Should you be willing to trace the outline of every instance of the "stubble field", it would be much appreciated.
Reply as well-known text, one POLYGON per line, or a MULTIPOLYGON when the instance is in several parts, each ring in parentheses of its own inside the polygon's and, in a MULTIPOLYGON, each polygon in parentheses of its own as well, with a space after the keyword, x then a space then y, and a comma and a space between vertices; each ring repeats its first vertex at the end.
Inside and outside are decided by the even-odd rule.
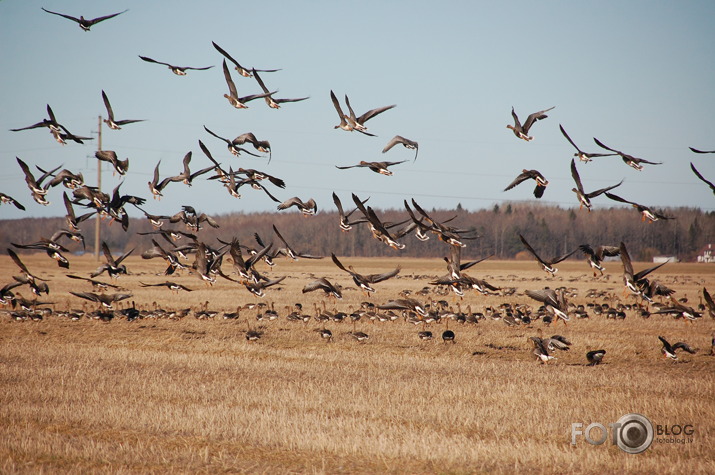
MULTIPOLYGON (((130 274, 116 282, 129 290, 138 308, 199 309, 201 304, 218 313, 213 319, 196 319, 193 312, 181 319, 155 318, 72 321, 54 314, 39 321, 16 322, 8 313, 0 314, 0 472, 70 472, 431 473, 518 472, 715 472, 715 451, 712 437, 715 426, 715 357, 708 356, 715 321, 706 316, 690 324, 661 314, 644 319, 629 310, 622 321, 597 315, 547 327, 540 321, 514 327, 488 317, 475 324, 448 323, 456 336, 454 345, 440 341, 447 322, 416 326, 401 319, 385 322, 291 322, 284 317, 296 302, 309 314, 325 299, 320 293, 300 293, 313 274, 343 285, 343 300, 327 300, 327 310, 355 311, 364 300, 382 304, 407 288, 415 293, 446 270, 442 260, 342 258, 363 274, 383 272, 400 265, 400 277, 378 284, 378 292, 367 299, 330 260, 290 262, 280 259, 270 276, 288 276, 279 288, 269 289, 264 299, 256 298, 237 284, 220 279, 211 289, 190 273, 170 278, 195 290, 176 294, 162 288, 141 288, 139 283, 165 282, 162 263, 131 256, 126 262, 130 274), (580 437, 571 445, 571 423, 613 423, 627 413, 641 413, 661 427, 692 425, 694 432, 684 443, 655 442, 640 455, 628 455, 609 441, 593 446, 580 437), (535 361, 529 339, 541 329, 546 337, 558 333, 573 341, 571 349, 546 366, 535 361), (238 319, 224 320, 221 314, 258 301, 274 304, 281 317, 274 321, 256 321, 256 309, 242 309, 238 319), (662 357, 658 335, 699 348, 696 354, 681 353, 677 362, 662 357), (606 349, 603 365, 586 367, 586 351, 606 349), (259 342, 247 342, 244 334, 248 328, 264 332, 259 342), (371 339, 361 344, 346 334, 354 330, 368 333, 371 339), (425 328, 435 333, 434 341, 421 341, 416 334, 425 328), (327 327, 335 336, 329 344, 314 330, 327 327)), ((606 263, 606 277, 594 278, 584 261, 563 262, 555 278, 550 278, 532 261, 487 261, 467 271, 497 286, 517 288, 513 295, 482 295, 469 292, 462 301, 451 295, 412 296, 425 303, 431 298, 477 312, 505 303, 539 305, 524 295, 523 290, 565 286, 571 290, 574 304, 633 302, 622 293, 621 262, 606 263), (587 297, 589 289, 606 292, 610 297, 587 297)), ((68 291, 91 291, 91 285, 71 280, 46 255, 20 255, 32 272, 49 280, 50 295, 41 297, 57 310, 83 307, 68 291)), ((715 291, 715 265, 668 264, 651 275, 672 288, 696 308, 703 285, 715 291)), ((70 272, 85 277, 99 265, 90 257, 73 257, 70 272)), ((5 255, 0 260, 4 286, 18 270, 5 255)), ((635 262, 636 271, 650 265, 635 262)))

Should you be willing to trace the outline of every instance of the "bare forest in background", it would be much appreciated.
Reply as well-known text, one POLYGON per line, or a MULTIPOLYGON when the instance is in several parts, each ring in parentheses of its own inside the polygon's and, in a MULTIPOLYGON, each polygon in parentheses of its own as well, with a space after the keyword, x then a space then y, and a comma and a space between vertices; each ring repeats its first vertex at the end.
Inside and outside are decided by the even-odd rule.
MULTIPOLYGON (((629 208, 612 208, 592 211, 519 203, 505 203, 486 210, 467 211, 458 205, 456 210, 428 210, 432 217, 442 222, 456 215, 449 225, 462 229, 475 229, 481 238, 469 242, 463 253, 466 259, 492 255, 499 259, 521 259, 524 249, 517 234, 522 233, 541 255, 550 257, 563 254, 581 244, 600 245, 617 245, 621 241, 626 243, 635 260, 648 261, 655 256, 675 256, 682 261, 693 261, 704 245, 715 242, 715 214, 695 208, 665 209, 665 214, 677 218, 653 223, 642 222, 637 211, 629 208)), ((412 233, 399 240, 407 245, 403 251, 394 250, 372 238, 366 224, 357 225, 349 232, 340 231, 337 212, 328 208, 311 217, 304 217, 299 213, 235 213, 211 216, 221 225, 217 230, 205 225, 197 234, 202 241, 217 244, 216 238, 228 241, 237 236, 242 244, 258 247, 253 237, 256 232, 267 242, 276 241, 271 228, 274 224, 294 249, 312 254, 329 256, 331 252, 343 256, 376 257, 441 257, 447 254, 447 245, 433 236, 426 242, 418 241, 412 233)), ((66 227, 65 219, 58 217, 0 221, 0 253, 13 243, 27 243, 50 237, 54 231, 66 227)), ((137 235, 154 230, 145 218, 131 218, 128 231, 124 232, 118 223, 102 222, 102 239, 116 252, 134 247, 139 251, 150 248, 152 236, 137 235)), ((399 222, 409 218, 404 210, 376 210, 383 221, 399 222)), ((94 218, 81 224, 88 253, 94 249, 94 218)), ((186 230, 181 223, 171 224, 166 219, 163 229, 186 230)))

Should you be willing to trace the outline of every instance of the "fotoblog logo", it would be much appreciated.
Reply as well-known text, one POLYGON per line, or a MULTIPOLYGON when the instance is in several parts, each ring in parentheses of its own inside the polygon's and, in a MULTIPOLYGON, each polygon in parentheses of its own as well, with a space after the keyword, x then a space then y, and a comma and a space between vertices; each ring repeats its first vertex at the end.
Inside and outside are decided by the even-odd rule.
MULTIPOLYGON (((654 437, 654 427, 648 418, 640 414, 634 413, 623 415, 617 422, 608 424, 611 431, 612 444, 616 445, 625 452, 631 454, 637 454, 646 450, 652 444, 654 437)), ((582 423, 572 423, 571 432, 571 444, 576 446, 578 437, 581 436, 590 444, 595 445, 602 445, 608 438, 608 429, 602 424, 595 422, 590 424, 584 429, 582 423)))

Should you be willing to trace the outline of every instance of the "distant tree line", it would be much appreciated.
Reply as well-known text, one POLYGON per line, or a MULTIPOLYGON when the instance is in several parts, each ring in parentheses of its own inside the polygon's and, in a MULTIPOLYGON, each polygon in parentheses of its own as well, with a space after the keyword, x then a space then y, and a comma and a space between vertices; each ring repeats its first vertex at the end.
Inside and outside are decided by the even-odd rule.
MULTIPOLYGON (((635 260, 649 260, 658 255, 674 256, 683 261, 694 261, 697 251, 706 244, 715 242, 715 213, 702 211, 696 208, 674 208, 665 210, 665 214, 677 218, 653 223, 642 222, 637 211, 630 208, 613 208, 588 211, 527 203, 506 203, 489 209, 468 211, 459 206, 454 210, 426 210, 437 220, 444 221, 457 216, 447 224, 462 229, 475 230, 479 238, 469 242, 463 253, 466 259, 492 255, 499 259, 514 259, 524 248, 517 234, 523 234, 532 246, 545 258, 560 255, 582 244, 599 245, 615 245, 624 240, 635 260)), ((433 236, 426 242, 418 241, 412 233, 400 239, 407 247, 399 252, 373 239, 366 224, 355 225, 350 232, 340 231, 337 212, 329 210, 307 218, 296 212, 278 213, 236 213, 212 216, 221 225, 217 230, 206 225, 199 232, 199 238, 214 246, 218 237, 228 242, 235 236, 245 245, 257 246, 253 233, 257 233, 267 242, 273 241, 280 246, 271 228, 274 224, 294 249, 312 254, 329 256, 330 251, 342 256, 378 257, 382 256, 441 257, 447 254, 447 245, 433 236)), ((27 218, 0 221, 0 252, 5 253, 11 242, 26 243, 49 237, 58 229, 66 227, 64 218, 27 218)), ((138 251, 151 247, 151 237, 137 234, 154 230, 145 218, 131 218, 127 233, 116 223, 110 225, 106 220, 101 226, 102 239, 115 251, 136 246, 138 251)), ((399 222, 409 218, 403 209, 376 210, 383 221, 399 222)), ((82 223, 88 253, 94 246, 94 220, 82 223)), ((171 224, 166 220, 163 228, 186 229, 182 224, 171 224)), ((73 242, 67 247, 76 248, 73 242)))

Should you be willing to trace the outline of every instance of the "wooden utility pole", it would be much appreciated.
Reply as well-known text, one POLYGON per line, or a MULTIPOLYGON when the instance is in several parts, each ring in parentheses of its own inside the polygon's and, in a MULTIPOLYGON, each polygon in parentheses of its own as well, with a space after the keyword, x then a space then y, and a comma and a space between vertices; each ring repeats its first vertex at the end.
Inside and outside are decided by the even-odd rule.
MULTIPOLYGON (((94 249, 95 259, 99 262, 100 250, 100 240, 101 218, 100 213, 97 213, 95 223, 95 238, 94 249)), ((98 118, 98 151, 102 151, 102 117, 101 114, 98 118)), ((97 188, 101 193, 101 161, 97 158, 97 188)))

